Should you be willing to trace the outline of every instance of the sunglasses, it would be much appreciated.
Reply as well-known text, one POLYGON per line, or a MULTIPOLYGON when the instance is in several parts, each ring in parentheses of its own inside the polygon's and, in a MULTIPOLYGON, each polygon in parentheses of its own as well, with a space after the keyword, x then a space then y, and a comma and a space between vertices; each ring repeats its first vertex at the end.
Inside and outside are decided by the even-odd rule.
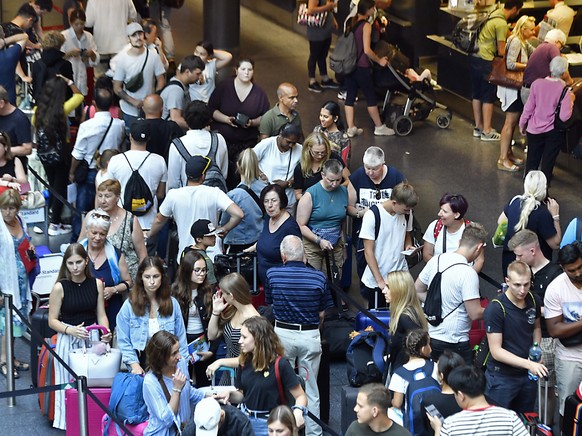
POLYGON ((105 214, 101 214, 96 212, 94 212, 91 214, 92 218, 98 219, 102 219, 106 221, 110 221, 110 216, 105 214))
POLYGON ((380 200, 382 197, 382 192, 378 189, 377 189, 375 194, 375 198, 376 200, 380 200))

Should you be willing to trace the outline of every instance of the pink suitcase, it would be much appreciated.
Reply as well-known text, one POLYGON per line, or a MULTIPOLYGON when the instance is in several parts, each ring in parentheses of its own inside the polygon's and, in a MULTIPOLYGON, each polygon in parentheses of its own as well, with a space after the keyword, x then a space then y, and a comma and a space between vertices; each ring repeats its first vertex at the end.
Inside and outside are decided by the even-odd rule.
MULTIPOLYGON (((143 436, 144 431, 148 424, 147 420, 146 422, 134 425, 126 424, 125 425, 130 432, 135 436, 143 436)), ((103 436, 118 436, 118 435, 114 421, 112 421, 109 428, 108 434, 103 436)), ((101 422, 101 433, 99 434, 104 434, 105 426, 106 421, 105 420, 107 415, 103 415, 101 422)))
MULTIPOLYGON (((79 425, 78 402, 78 391, 75 389, 66 389, 65 394, 66 420, 66 436, 76 436, 80 434, 79 425)), ((101 419, 104 413, 102 409, 95 403, 91 397, 87 396, 88 424, 88 436, 102 436, 101 419)), ((90 391, 108 408, 111 392, 111 388, 90 388, 90 391)))

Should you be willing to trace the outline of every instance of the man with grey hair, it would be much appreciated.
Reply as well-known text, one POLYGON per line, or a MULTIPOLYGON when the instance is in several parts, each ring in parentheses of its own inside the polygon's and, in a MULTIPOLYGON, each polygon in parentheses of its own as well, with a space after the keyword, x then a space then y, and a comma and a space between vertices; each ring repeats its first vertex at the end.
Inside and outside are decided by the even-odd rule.
MULTIPOLYGON (((560 50, 566 43, 566 35, 561 30, 553 29, 546 33, 543 43, 537 47, 528 59, 523 77, 523 85, 521 91, 522 103, 526 103, 530 93, 530 88, 535 80, 546 77, 550 75, 550 70, 549 66, 552 59, 560 55, 560 50)), ((574 82, 567 71, 563 78, 567 85, 570 85, 574 82)))
MULTIPOLYGON (((322 352, 319 326, 323 319, 324 310, 332 307, 333 303, 326 278, 322 272, 309 267, 305 263, 304 247, 301 238, 294 235, 288 235, 283 239, 280 248, 283 266, 270 268, 266 273, 266 304, 272 304, 275 321, 275 330, 285 349, 285 356, 290 362, 293 367, 305 368, 309 375, 306 381, 306 394, 308 398, 308 409, 315 415, 319 417, 319 392, 317 384, 317 378, 322 352)), ((306 434, 313 435, 321 435, 321 428, 311 420, 306 420, 306 434)))

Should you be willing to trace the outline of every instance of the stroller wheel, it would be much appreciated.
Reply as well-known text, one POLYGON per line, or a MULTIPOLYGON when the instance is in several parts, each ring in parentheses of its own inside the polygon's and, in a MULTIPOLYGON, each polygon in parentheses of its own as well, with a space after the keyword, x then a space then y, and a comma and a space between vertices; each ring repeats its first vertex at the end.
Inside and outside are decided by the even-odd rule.
POLYGON ((438 127, 442 129, 445 129, 449 127, 451 122, 451 117, 447 114, 442 114, 438 116, 437 115, 436 122, 438 127))
POLYGON ((393 127, 398 136, 407 136, 411 132, 413 127, 413 123, 411 118, 407 116, 399 116, 394 120, 393 127))

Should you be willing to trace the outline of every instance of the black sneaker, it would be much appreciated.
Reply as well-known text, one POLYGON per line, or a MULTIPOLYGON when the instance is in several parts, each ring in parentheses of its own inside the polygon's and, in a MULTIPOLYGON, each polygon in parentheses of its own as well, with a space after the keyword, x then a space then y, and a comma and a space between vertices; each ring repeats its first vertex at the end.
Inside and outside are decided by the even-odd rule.
POLYGON ((323 89, 319 83, 318 82, 314 82, 314 83, 308 85, 308 90, 312 92, 318 93, 322 93, 323 89))
POLYGON ((325 89, 339 89, 340 85, 337 83, 332 79, 329 79, 321 82, 321 87, 325 89))

